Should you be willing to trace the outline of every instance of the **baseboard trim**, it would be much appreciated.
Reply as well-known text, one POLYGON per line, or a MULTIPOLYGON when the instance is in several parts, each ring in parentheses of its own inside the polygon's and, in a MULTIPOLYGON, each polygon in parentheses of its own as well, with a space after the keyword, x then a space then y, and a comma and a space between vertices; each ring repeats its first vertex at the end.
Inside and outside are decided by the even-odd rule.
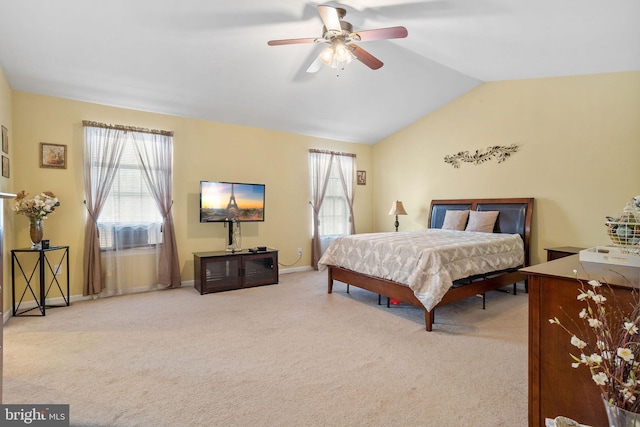
POLYGON ((295 267, 291 268, 281 269, 279 271, 280 274, 287 274, 297 272, 308 271, 312 270, 311 266, 301 266, 299 267, 295 267))
MULTIPOLYGON (((162 289, 134 288, 129 291, 117 294, 93 296, 71 295, 69 299, 70 303, 95 299, 136 293, 153 291, 162 289)), ((279 274, 288 274, 298 272, 309 271, 313 270, 311 266, 302 266, 291 268, 279 269, 279 274)), ((61 296, 56 298, 47 299, 47 305, 64 306, 65 302, 61 296)), ((35 301, 24 301, 20 306, 20 310, 37 307, 35 301)), ((2 315, 2 323, 4 324, 13 316, 12 309, 10 308, 2 315)), ((194 287, 194 280, 181 281, 181 287, 194 287)))

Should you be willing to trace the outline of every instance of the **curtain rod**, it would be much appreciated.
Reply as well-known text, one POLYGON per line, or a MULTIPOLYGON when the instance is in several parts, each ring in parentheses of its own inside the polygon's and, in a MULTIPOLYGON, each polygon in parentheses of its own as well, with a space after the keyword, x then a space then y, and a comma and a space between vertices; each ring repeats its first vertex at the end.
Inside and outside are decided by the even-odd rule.
POLYGON ((343 156, 354 157, 355 159, 356 155, 357 154, 352 153, 338 152, 328 150, 310 149, 309 148, 309 152, 312 153, 331 154, 343 156))
POLYGON ((119 130, 139 132, 143 133, 156 134, 167 136, 173 136, 173 131, 157 130, 130 126, 106 124, 92 121, 83 120, 83 126, 94 127, 119 130))

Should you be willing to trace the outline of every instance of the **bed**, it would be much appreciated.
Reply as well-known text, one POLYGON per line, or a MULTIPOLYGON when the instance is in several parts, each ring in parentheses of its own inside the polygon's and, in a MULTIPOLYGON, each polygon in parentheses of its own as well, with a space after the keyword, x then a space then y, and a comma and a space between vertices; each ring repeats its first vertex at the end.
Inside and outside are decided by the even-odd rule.
POLYGON ((372 233, 339 238, 331 244, 319 262, 319 270, 328 270, 328 293, 332 293, 334 280, 351 285, 424 309, 426 331, 432 331, 434 322, 434 311, 438 307, 512 285, 524 280, 526 289, 526 276, 518 270, 529 265, 530 231, 534 198, 502 198, 498 199, 465 199, 435 200, 431 201, 428 229, 415 232, 385 233, 372 233), (492 233, 485 233, 451 230, 450 216, 464 213, 468 210, 470 216, 486 216, 489 212, 497 213, 492 233), (421 238, 420 233, 439 242, 427 244, 429 248, 421 249, 416 242, 421 238), (491 257, 488 261, 476 262, 480 253, 491 257), (396 264, 384 264, 391 258, 396 258, 396 264), (366 266, 365 258, 373 258, 373 262, 366 266), (479 264, 463 268, 463 264, 479 264), (345 254, 350 254, 351 262, 345 254))

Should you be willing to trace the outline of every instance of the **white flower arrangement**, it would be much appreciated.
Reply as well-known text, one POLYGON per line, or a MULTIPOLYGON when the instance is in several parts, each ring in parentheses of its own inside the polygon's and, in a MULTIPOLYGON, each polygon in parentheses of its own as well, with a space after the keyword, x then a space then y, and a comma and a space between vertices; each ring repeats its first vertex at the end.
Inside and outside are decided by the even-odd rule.
POLYGON ((51 191, 46 191, 30 199, 26 197, 30 194, 24 191, 20 191, 16 196, 13 209, 16 214, 21 214, 27 216, 31 222, 35 222, 37 220, 42 220, 47 218, 47 215, 54 212, 56 207, 61 206, 56 196, 51 191))
POLYGON ((633 290, 633 302, 627 306, 621 306, 613 294, 612 303, 607 304, 608 299, 600 291, 604 284, 596 280, 585 281, 578 280, 580 284, 577 300, 585 302, 585 307, 577 314, 583 322, 582 328, 578 321, 572 321, 578 330, 578 334, 572 332, 560 322, 558 318, 549 319, 549 323, 561 326, 571 337, 571 344, 579 350, 579 355, 569 354, 574 361, 571 365, 574 369, 584 365, 589 369, 592 379, 599 388, 603 397, 611 404, 634 413, 640 413, 640 341, 639 335, 640 315, 640 301, 636 289, 633 290))

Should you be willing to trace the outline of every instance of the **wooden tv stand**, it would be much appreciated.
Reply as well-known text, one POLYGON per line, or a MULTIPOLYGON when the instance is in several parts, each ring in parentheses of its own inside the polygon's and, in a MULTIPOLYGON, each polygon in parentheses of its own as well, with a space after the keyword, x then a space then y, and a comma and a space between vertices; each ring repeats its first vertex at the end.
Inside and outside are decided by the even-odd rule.
POLYGON ((266 251, 252 252, 245 250, 238 252, 215 251, 194 253, 194 287, 202 294, 217 292, 278 283, 278 251, 274 249, 267 249, 266 251))

